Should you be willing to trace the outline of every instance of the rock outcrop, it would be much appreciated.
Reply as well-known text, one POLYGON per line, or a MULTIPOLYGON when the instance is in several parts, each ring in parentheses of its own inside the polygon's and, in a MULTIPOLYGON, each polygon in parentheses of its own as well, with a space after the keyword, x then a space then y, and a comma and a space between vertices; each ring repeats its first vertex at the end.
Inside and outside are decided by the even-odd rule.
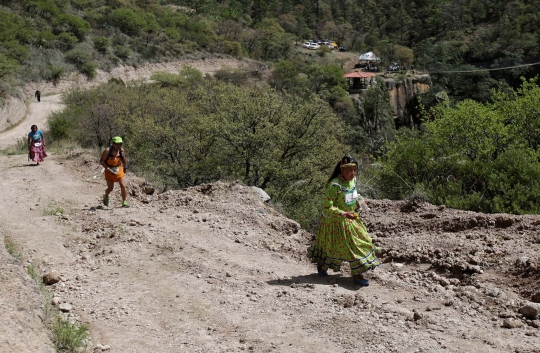
POLYGON ((389 78, 385 79, 386 85, 390 92, 390 100, 397 118, 402 125, 409 125, 409 117, 408 106, 415 96, 425 92, 432 86, 431 77, 428 75, 410 75, 405 78, 405 80, 399 81, 394 78, 389 78))

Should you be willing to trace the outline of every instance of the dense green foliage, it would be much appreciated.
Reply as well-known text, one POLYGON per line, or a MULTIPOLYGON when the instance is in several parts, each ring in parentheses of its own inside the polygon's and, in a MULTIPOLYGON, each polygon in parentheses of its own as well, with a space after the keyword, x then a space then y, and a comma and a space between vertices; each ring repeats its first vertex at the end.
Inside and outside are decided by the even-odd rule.
POLYGON ((444 89, 456 100, 468 98, 487 102, 489 89, 502 84, 517 89, 521 75, 530 78, 540 73, 537 66, 527 66, 510 69, 501 68, 539 61, 538 40, 540 1, 460 0, 379 1, 281 0, 264 1, 228 0, 28 0, 21 1, 2 0, 0 11, 0 48, 3 75, 20 73, 23 81, 55 78, 75 68, 92 77, 98 67, 107 70, 121 63, 136 64, 146 61, 164 61, 186 55, 224 54, 240 57, 244 56, 267 61, 294 60, 294 43, 315 37, 332 39, 351 50, 359 52, 373 50, 387 62, 397 61, 432 74, 436 91, 444 89), (480 67, 501 70, 457 74, 447 72, 475 70, 480 67), (87 54, 78 60, 73 59, 78 50, 87 54), (58 60, 60 52, 66 60, 58 60))
POLYGON ((74 91, 64 96, 68 108, 50 118, 50 134, 54 139, 70 136, 85 146, 107 146, 112 136, 119 134, 124 137, 132 166, 149 178, 166 187, 184 187, 219 180, 241 180, 247 184, 264 188, 289 215, 303 219, 304 223, 315 223, 319 204, 306 196, 320 191, 334 164, 346 150, 344 126, 325 101, 314 95, 308 100, 272 89, 263 83, 241 87, 215 80, 204 79, 196 70, 187 67, 177 75, 161 74, 153 76, 157 83, 128 86, 112 83, 87 91, 74 91))
POLYGON ((459 103, 455 106, 441 105, 432 111, 434 121, 426 123, 424 134, 409 132, 400 135, 397 141, 391 144, 387 153, 371 171, 377 179, 382 197, 401 198, 420 196, 438 204, 484 212, 527 213, 540 213, 540 207, 540 112, 538 108, 540 93, 536 80, 523 81, 521 88, 509 93, 501 90, 492 92, 493 103, 480 103, 468 100, 459 103))

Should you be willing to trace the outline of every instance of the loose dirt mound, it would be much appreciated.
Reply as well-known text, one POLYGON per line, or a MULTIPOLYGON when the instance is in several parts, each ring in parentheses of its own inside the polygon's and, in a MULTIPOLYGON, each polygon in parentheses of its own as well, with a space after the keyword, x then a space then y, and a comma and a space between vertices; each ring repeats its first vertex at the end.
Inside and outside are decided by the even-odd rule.
POLYGON ((37 168, 25 167, 21 156, 0 157, 3 180, 1 190, 7 201, 2 205, 0 223, 10 226, 8 232, 22 247, 23 254, 43 272, 58 271, 61 281, 49 287, 60 302, 73 305, 72 317, 90 325, 92 336, 91 351, 134 352, 234 352, 245 350, 262 352, 539 352, 539 311, 539 216, 488 215, 458 211, 421 202, 370 201, 371 212, 362 216, 382 251, 383 265, 369 275, 373 285, 362 290, 352 284, 345 265, 342 273, 332 273, 326 278, 319 278, 304 254, 313 236, 263 202, 252 188, 238 183, 214 183, 161 194, 145 181, 128 174, 131 208, 120 208, 119 194, 115 194, 110 208, 101 207, 99 200, 105 186, 95 156, 75 151, 63 156, 54 156, 37 168))

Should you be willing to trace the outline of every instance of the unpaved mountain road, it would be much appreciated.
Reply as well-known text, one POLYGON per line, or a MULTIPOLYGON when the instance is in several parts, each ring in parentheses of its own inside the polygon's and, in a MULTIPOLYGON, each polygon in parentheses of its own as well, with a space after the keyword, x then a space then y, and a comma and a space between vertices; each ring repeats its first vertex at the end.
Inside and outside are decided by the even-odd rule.
POLYGON ((15 126, 7 130, 0 133, 0 150, 5 149, 8 147, 16 144, 18 140, 23 139, 26 141, 27 136, 30 131, 30 127, 34 124, 38 126, 39 129, 45 130, 47 127, 47 119, 48 115, 55 111, 62 109, 61 98, 61 94, 57 94, 49 96, 41 96, 41 102, 30 102, 26 119, 20 122, 15 126))
MULTIPOLYGON (((238 183, 217 183, 161 194, 133 174, 127 174, 132 208, 123 209, 116 189, 108 209, 99 204, 105 187, 97 160, 98 152, 75 150, 48 157, 38 168, 29 164, 25 155, 0 155, 0 237, 8 237, 18 246, 23 262, 11 258, 2 246, 0 253, 0 353, 53 352, 48 333, 41 321, 43 298, 22 267, 31 262, 39 273, 59 272, 61 281, 48 287, 59 302, 72 305, 68 315, 91 328, 88 352, 156 353, 185 352, 460 352, 540 352, 540 322, 533 298, 540 298, 540 216, 487 215, 404 201, 370 200, 371 213, 362 215, 375 240, 383 247, 385 263, 368 275, 373 284, 365 289, 353 285, 345 270, 320 279, 304 256, 312 236, 259 199, 253 189, 238 183)), ((25 136, 31 124, 45 126, 44 118, 60 105, 59 96, 44 96, 41 103, 31 103, 29 116, 16 128, 0 133, 0 146, 6 146, 25 136)), ((319 202, 320 195, 314 195, 314 202, 319 202)))

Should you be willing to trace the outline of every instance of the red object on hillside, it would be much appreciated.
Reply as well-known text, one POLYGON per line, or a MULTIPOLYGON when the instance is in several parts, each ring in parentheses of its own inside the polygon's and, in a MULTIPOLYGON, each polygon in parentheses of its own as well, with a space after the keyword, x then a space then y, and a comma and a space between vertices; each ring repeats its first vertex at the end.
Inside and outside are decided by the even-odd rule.
MULTIPOLYGON (((353 71, 355 72, 346 73, 343 77, 347 78, 349 82, 349 89, 364 89, 368 88, 368 84, 366 81, 367 78, 372 78, 376 76, 376 74, 368 72, 358 71, 353 71)), ((371 79, 370 82, 371 84, 371 79)))
POLYGON ((344 74, 344 77, 347 78, 368 78, 375 77, 376 75, 376 74, 368 72, 363 72, 355 71, 353 72, 352 72, 344 74))

